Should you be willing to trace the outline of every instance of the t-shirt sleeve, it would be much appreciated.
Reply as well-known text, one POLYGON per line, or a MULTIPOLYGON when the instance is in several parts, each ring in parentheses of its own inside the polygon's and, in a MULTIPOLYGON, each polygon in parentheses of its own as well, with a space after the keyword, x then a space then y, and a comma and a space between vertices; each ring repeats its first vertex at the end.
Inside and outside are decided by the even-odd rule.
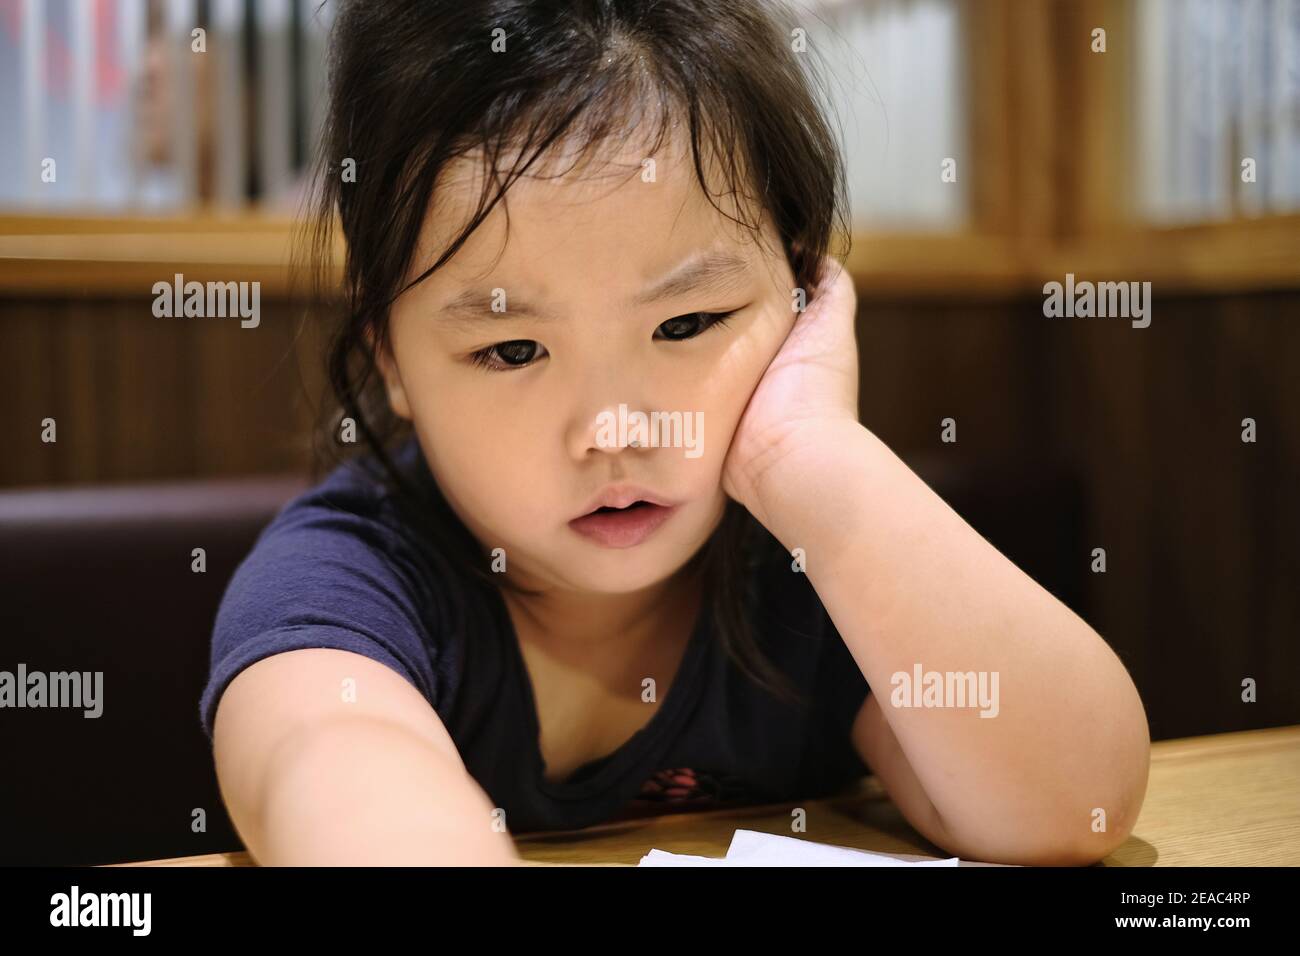
POLYGON ((209 678, 198 705, 204 731, 211 741, 215 714, 221 694, 238 673, 255 662, 275 654, 302 648, 332 648, 356 652, 386 665, 408 679, 436 708, 439 690, 434 647, 426 638, 432 597, 427 588, 428 577, 415 570, 415 553, 402 534, 370 515, 307 498, 290 504, 268 527, 232 577, 221 602, 212 634, 209 678))

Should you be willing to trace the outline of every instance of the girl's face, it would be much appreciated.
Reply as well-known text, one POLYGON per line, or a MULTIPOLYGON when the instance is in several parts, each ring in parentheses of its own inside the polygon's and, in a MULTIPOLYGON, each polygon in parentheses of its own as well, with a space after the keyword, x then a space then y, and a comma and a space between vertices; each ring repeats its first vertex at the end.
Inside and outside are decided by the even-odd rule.
MULTIPOLYGON (((658 584, 680 569, 709 538, 723 514, 722 466, 738 421, 754 388, 793 325, 791 272, 770 221, 764 221, 765 247, 714 208, 698 185, 688 154, 674 150, 647 163, 629 151, 595 173, 539 171, 519 180, 451 260, 397 300, 390 312, 389 350, 379 357, 391 406, 412 424, 429 467, 451 507, 486 549, 504 548, 510 578, 525 585, 621 594, 658 584), (649 535, 600 536, 570 523, 596 509, 603 492, 620 488, 672 507, 649 535), (678 413, 679 428, 654 428, 637 435, 635 413, 678 413), (707 314, 731 313, 722 325, 707 314), (620 436, 620 405, 629 429, 620 436)), ((437 185, 408 282, 427 269, 467 223, 481 187, 481 161, 472 155, 449 169, 437 185)))

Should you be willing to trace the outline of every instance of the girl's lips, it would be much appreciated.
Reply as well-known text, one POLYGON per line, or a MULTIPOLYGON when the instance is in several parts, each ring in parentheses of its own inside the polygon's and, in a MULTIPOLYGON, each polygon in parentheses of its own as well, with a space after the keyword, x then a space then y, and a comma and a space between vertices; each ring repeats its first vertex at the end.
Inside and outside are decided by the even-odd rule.
POLYGON ((645 540, 676 511, 676 506, 665 506, 642 502, 624 509, 612 511, 597 511, 572 520, 568 524, 573 530, 603 547, 621 549, 634 547, 645 540))

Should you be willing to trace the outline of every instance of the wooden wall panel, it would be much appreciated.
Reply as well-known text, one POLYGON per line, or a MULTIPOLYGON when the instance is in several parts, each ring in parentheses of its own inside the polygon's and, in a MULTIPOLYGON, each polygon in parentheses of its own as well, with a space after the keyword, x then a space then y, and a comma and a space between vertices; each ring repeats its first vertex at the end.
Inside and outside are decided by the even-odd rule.
POLYGON ((300 337, 302 308, 282 302, 263 302, 260 326, 246 330, 230 319, 163 319, 152 316, 149 300, 104 299, 48 300, 26 299, 0 301, 0 422, 7 440, 0 461, 0 486, 131 481, 273 472, 304 467, 308 460, 308 428, 324 387, 317 356, 303 351, 321 348, 323 340, 312 322, 300 337), (57 420, 58 442, 50 446, 40 441, 40 421, 49 415, 57 420))

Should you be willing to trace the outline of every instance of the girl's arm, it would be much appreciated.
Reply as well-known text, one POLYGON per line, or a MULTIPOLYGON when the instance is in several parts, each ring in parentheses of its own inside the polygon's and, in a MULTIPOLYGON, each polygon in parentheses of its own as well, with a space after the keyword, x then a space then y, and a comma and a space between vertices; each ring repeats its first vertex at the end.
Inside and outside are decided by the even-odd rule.
POLYGON ((958 856, 1001 862, 1080 863, 1098 860, 1127 838, 1146 794, 1150 737, 1141 701, 1126 669, 1095 631, 985 541, 857 419, 856 293, 845 269, 828 259, 824 277, 809 307, 798 316, 751 397, 728 451, 723 487, 792 551, 802 549, 809 579, 873 691, 854 728, 854 738, 902 812, 925 835, 958 856), (981 717, 981 707, 894 706, 914 702, 895 674, 912 680, 917 671, 983 676, 986 690, 997 689, 995 716, 981 717))
POLYGON ((225 690, 217 708, 213 731, 214 753, 222 796, 233 822, 256 862, 265 865, 506 865, 518 862, 509 834, 493 826, 491 801, 468 773, 439 716, 413 686, 387 666, 352 652, 323 648, 291 651, 267 657, 240 672, 225 690), (356 702, 342 701, 343 679, 354 678, 358 692, 356 702))
POLYGON ((1089 626, 986 542, 864 426, 848 422, 805 432, 798 448, 771 462, 757 488, 756 515, 788 549, 803 548, 811 582, 874 692, 880 732, 867 751, 884 757, 892 735, 903 759, 870 761, 891 794, 922 832, 957 856, 1001 862, 1082 863, 1098 860, 1124 841, 1134 824, 1145 793, 1149 760, 1149 730, 1136 688, 1117 656, 1089 626), (928 707, 893 706, 895 673, 913 679, 917 665, 924 671, 997 675, 996 709, 928 707))

